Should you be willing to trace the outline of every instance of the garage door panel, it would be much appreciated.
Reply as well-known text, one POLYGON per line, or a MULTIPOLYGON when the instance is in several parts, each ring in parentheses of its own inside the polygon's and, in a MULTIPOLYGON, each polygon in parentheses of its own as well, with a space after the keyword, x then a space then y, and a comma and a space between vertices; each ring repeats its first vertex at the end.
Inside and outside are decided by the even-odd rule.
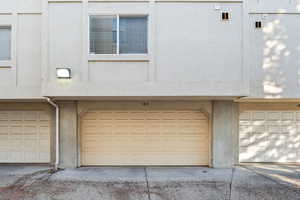
POLYGON ((282 121, 294 121, 295 118, 295 114, 297 113, 291 112, 282 112, 282 121))
POLYGON ((300 145, 300 141, 297 141, 297 137, 300 136, 298 130, 298 125, 297 116, 300 112, 288 111, 249 111, 241 113, 240 118, 240 162, 298 162, 299 158, 297 156, 299 150, 294 149, 293 146, 297 146, 300 145))
POLYGON ((91 111, 82 117, 81 125, 82 129, 81 133, 82 147, 82 164, 85 165, 175 165, 208 165, 208 160, 209 137, 208 130, 208 122, 204 115, 199 111, 178 111, 174 110, 170 111, 131 111, 91 111))
POLYGON ((8 135, 9 127, 7 126, 0 126, 0 138, 3 137, 9 136, 8 135))
POLYGON ((281 133, 281 126, 279 125, 268 125, 267 127, 267 131, 270 133, 281 133))
POLYGON ((295 117, 296 121, 300 121, 300 112, 296 112, 295 115, 295 117))
POLYGON ((257 133, 258 134, 263 133, 266 131, 266 127, 267 126, 263 125, 258 124, 260 125, 254 124, 252 126, 252 132, 257 133))
POLYGON ((28 137, 31 136, 35 136, 35 138, 38 132, 38 127, 36 126, 23 126, 23 135, 28 137))
POLYGON ((190 140, 170 140, 164 139, 166 140, 160 139, 145 140, 143 139, 133 139, 129 141, 130 140, 124 139, 125 140, 119 139, 121 140, 104 140, 101 142, 94 143, 92 142, 87 142, 83 147, 85 152, 90 150, 93 151, 101 149, 109 149, 112 151, 113 149, 121 147, 121 149, 126 147, 126 151, 128 151, 133 148, 134 152, 138 150, 142 152, 145 146, 145 151, 149 151, 159 149, 168 149, 173 151, 177 151, 178 150, 174 149, 174 145, 181 145, 180 149, 178 151, 184 151, 182 150, 187 149, 193 149, 197 150, 200 149, 206 150, 208 145, 201 145, 202 142, 208 142, 208 139, 202 140, 197 140, 193 143, 190 142, 190 140), (125 142, 130 143, 130 144, 126 144, 125 142), (138 143, 136 144, 131 144, 132 143, 138 143), (156 143, 158 144, 153 144, 156 143), (165 146, 160 146, 163 145, 165 146))
POLYGON ((256 111, 252 113, 252 119, 258 121, 264 121, 266 118, 265 114, 267 113, 263 112, 256 111))
POLYGON ((36 149, 38 143, 37 142, 35 139, 31 139, 26 137, 27 138, 23 139, 23 144, 25 152, 26 151, 32 149, 30 150, 35 149, 36 149))
POLYGON ((299 132, 295 132, 293 133, 291 138, 288 139, 290 139, 289 142, 295 141, 295 145, 297 145, 298 147, 300 140, 300 133, 299 132))
POLYGON ((47 123, 51 120, 50 115, 44 112, 38 112, 39 117, 39 121, 43 121, 47 123))
POLYGON ((24 155, 22 155, 24 154, 18 151, 12 151, 10 152, 9 153, 9 158, 8 158, 10 162, 16 163, 23 158, 24 155))
POLYGON ((33 154, 32 152, 24 152, 24 159, 27 160, 33 160, 31 161, 36 162, 39 158, 38 154, 37 153, 33 154))
POLYGON ((26 118, 25 116, 24 121, 34 121, 38 120, 38 113, 33 111, 28 111, 26 114, 26 118))
MULTIPOLYGON (((194 136, 202 137, 200 136, 202 135, 206 136, 206 132, 202 131, 199 131, 198 133, 194 131, 190 131, 189 133, 189 131, 181 132, 179 131, 178 135, 180 136, 184 136, 185 137, 190 138, 194 136)), ((206 131, 208 131, 207 129, 206 131)))
POLYGON ((93 155, 89 155, 89 156, 85 158, 84 162, 89 163, 89 165, 99 165, 99 163, 102 163, 102 165, 120 165, 121 162, 123 166, 124 165, 153 165, 153 160, 155 160, 156 165, 166 165, 166 160, 168 160, 168 165, 176 165, 174 166, 182 165, 182 163, 185 163, 185 165, 205 165, 208 163, 208 159, 204 158, 199 158, 198 154, 193 155, 192 153, 188 158, 186 155, 179 156, 181 155, 162 155, 158 153, 159 154, 148 155, 147 153, 147 158, 145 158, 145 155, 124 155, 116 154, 104 155, 100 157, 97 154, 93 155), (127 158, 130 157, 130 159, 127 158))
POLYGON ((50 131, 49 126, 44 126, 46 125, 42 124, 38 127, 39 129, 40 136, 41 135, 45 135, 49 136, 50 135, 50 131))
POLYGON ((207 126, 206 122, 201 122, 203 121, 194 122, 189 121, 185 122, 178 122, 178 128, 185 130, 187 129, 191 129, 198 130, 196 131, 202 130, 206 131, 208 127, 207 126))
POLYGON ((8 113, 6 112, 0 111, 0 120, 4 120, 7 121, 8 119, 8 113))
POLYGON ((22 121, 23 117, 23 113, 22 112, 14 111, 13 112, 9 112, 8 115, 8 120, 13 121, 22 121))
POLYGON ((11 126, 10 129, 10 133, 15 134, 16 133, 17 134, 21 134, 22 132, 22 126, 20 125, 15 125, 15 124, 11 126))
POLYGON ((281 112, 267 112, 266 115, 267 116, 266 120, 271 121, 281 121, 281 112))
POLYGON ((37 161, 35 162, 40 162, 45 163, 49 162, 50 158, 50 156, 49 151, 45 151, 47 152, 39 152, 39 156, 37 161))
POLYGON ((8 142, 8 138, 2 138, 4 137, 1 138, 0 136, 0 152, 5 151, 7 151, 9 146, 8 142))
POLYGON ((96 120, 98 118, 98 114, 99 113, 90 111, 86 113, 85 114, 82 119, 85 120, 96 120))
POLYGON ((296 126, 292 125, 285 125, 285 124, 281 126, 281 132, 287 134, 291 134, 291 135, 296 132, 296 126))
POLYGON ((27 152, 29 153, 25 152, 24 154, 24 158, 27 160, 31 160, 35 161, 38 160, 38 155, 34 154, 31 153, 33 152, 27 152))
POLYGON ((50 116, 42 111, 0 111, 0 140, 1 138, 0 147, 0 163, 46 163, 50 162, 50 116))
POLYGON ((240 138, 239 143, 240 143, 240 147, 246 147, 252 144, 253 142, 253 140, 251 140, 251 137, 242 137, 244 138, 240 138))
POLYGON ((1 162, 5 163, 6 161, 7 163, 9 157, 9 153, 7 150, 6 152, 4 148, 4 150, 0 148, 0 154, 1 162))

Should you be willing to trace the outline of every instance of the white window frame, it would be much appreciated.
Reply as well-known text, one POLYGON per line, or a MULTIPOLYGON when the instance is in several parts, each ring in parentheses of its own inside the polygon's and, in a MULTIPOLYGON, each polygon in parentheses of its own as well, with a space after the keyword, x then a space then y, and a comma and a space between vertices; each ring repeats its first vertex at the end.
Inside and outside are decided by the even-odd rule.
POLYGON ((144 59, 148 59, 149 49, 149 14, 145 13, 134 14, 120 13, 89 13, 88 18, 88 35, 88 50, 89 60, 93 60, 96 58, 108 56, 106 57, 112 57, 116 56, 121 57, 133 57, 137 58, 139 57, 144 59), (120 46, 119 42, 120 30, 119 24, 120 20, 120 16, 139 17, 147 17, 147 53, 143 53, 129 54, 124 53, 120 54, 120 46), (116 17, 117 21, 117 28, 116 30, 117 34, 116 45, 117 45, 115 54, 95 54, 90 52, 90 20, 92 16, 107 16, 116 17))
POLYGON ((13 46, 13 25, 11 24, 0 24, 0 28, 10 28, 10 59, 6 60, 0 60, 0 68, 10 68, 12 65, 13 55, 14 51, 13 46))

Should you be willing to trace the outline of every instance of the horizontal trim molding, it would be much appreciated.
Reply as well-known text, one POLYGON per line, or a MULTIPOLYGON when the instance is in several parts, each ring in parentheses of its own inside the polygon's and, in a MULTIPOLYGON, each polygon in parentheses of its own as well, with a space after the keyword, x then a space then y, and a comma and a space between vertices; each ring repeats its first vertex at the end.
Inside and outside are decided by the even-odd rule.
POLYGON ((84 1, 80 0, 48 0, 48 3, 81 3, 84 1))
POLYGON ((155 2, 167 2, 165 3, 172 2, 181 2, 185 3, 186 1, 186 3, 190 2, 192 3, 196 2, 203 3, 241 3, 244 1, 242 0, 230 0, 232 1, 224 0, 155 0, 155 2))
POLYGON ((89 60, 89 62, 149 62, 149 60, 89 60))
POLYGON ((13 67, 9 66, 0 66, 0 69, 11 69, 13 67))
POLYGON ((109 55, 102 54, 104 55, 89 55, 88 60, 90 62, 138 62, 140 61, 145 62, 150 60, 148 54, 121 54, 117 55, 113 54, 109 55))
POLYGON ((19 12, 16 14, 21 15, 42 15, 42 12, 19 12))
MULTIPOLYGON (((242 0, 154 0, 154 2, 161 2, 172 3, 176 2, 191 3, 189 2, 196 3, 234 3, 241 3, 244 1, 242 0)), ((121 2, 119 3, 128 2, 153 2, 150 0, 88 0, 88 3, 108 3, 112 2, 116 3, 121 2)), ((83 3, 83 0, 48 0, 48 3, 83 3)))
POLYGON ((253 14, 275 14, 273 15, 278 14, 292 14, 297 15, 298 14, 299 16, 300 12, 292 12, 284 11, 285 12, 276 11, 278 12, 274 11, 268 11, 270 12, 267 11, 263 12, 265 11, 260 11, 258 12, 249 12, 248 14, 252 15, 253 14))
POLYGON ((110 3, 112 2, 117 3, 132 2, 136 3, 141 2, 151 2, 148 0, 90 0, 89 3, 110 3))
POLYGON ((11 61, 0 61, 0 68, 12 68, 13 64, 13 62, 11 61))
POLYGON ((242 103, 300 103, 299 98, 291 98, 287 97, 277 98, 267 98, 251 97, 241 97, 243 98, 236 99, 235 102, 242 103))

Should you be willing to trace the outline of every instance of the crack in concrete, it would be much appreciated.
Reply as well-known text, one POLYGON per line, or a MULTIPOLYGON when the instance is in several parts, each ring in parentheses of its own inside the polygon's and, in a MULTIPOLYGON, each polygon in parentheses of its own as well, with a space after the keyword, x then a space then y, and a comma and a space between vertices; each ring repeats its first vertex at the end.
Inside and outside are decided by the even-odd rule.
POLYGON ((147 171, 147 167, 144 167, 145 179, 147 187, 148 200, 151 200, 151 197, 149 184, 147 171))
POLYGON ((231 174, 231 178, 229 186, 229 200, 231 200, 232 196, 232 187, 234 175, 235 169, 233 166, 231 174))

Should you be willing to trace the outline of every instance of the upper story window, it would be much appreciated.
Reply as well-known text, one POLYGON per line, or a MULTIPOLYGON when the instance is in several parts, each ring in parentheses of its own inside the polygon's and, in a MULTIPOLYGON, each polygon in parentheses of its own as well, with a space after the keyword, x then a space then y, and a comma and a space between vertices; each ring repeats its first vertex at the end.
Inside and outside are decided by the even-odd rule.
POLYGON ((115 16, 90 16, 90 54, 144 54, 148 53, 148 45, 147 33, 148 21, 147 16, 128 16, 119 15, 115 16))
POLYGON ((0 60, 4 61, 12 59, 11 58, 11 27, 7 26, 0 26, 0 60))

